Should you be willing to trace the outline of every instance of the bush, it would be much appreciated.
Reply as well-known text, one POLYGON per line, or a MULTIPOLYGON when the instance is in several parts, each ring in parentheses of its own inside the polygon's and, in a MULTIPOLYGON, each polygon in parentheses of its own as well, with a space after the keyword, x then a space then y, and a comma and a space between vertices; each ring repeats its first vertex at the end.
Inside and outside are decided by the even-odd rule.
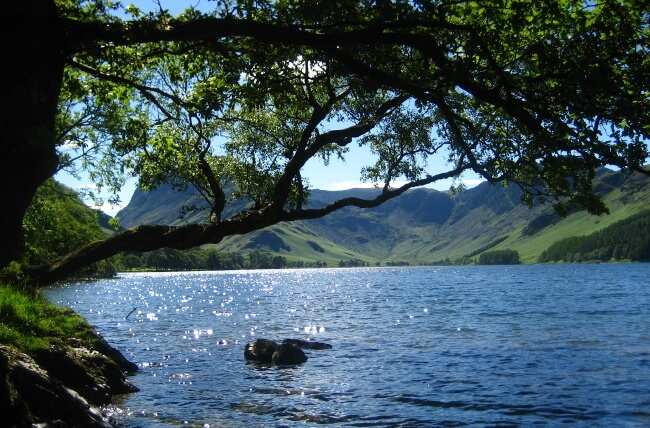
POLYGON ((519 253, 514 250, 507 249, 505 250, 498 250, 494 251, 486 252, 480 255, 478 260, 478 264, 483 265, 501 265, 520 264, 520 260, 519 253))

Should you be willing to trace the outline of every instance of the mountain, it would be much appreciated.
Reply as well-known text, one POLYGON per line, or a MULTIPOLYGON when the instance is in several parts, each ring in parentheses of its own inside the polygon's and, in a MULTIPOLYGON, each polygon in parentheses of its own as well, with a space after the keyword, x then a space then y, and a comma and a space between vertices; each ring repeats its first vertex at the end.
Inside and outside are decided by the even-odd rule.
MULTIPOLYGON (((21 262, 26 265, 37 265, 50 262, 67 254, 90 242, 105 238, 115 231, 110 224, 111 218, 102 212, 86 206, 75 191, 59 183, 53 179, 49 179, 39 187, 30 207, 27 211, 23 223, 25 234, 25 252, 21 262)), ((81 276, 111 276, 115 271, 110 261, 105 260, 86 268, 77 274, 81 276)))
MULTIPOLYGON (((587 235, 647 209, 650 198, 650 178, 639 174, 628 175, 621 172, 601 170, 594 186, 610 209, 610 215, 594 216, 582 211, 574 212, 564 218, 557 216, 550 205, 537 205, 531 208, 521 203, 521 191, 515 186, 506 187, 484 183, 455 195, 426 188, 414 189, 373 209, 345 208, 320 219, 281 224, 242 236, 231 237, 212 247, 229 252, 247 252, 258 250, 284 256, 289 260, 322 261, 334 266, 339 260, 358 259, 369 263, 384 262, 430 263, 447 259, 454 260, 476 256, 488 250, 517 250, 523 262, 535 262, 550 245, 566 237, 587 235)), ((205 221, 208 210, 197 193, 190 188, 180 192, 164 185, 150 192, 136 191, 130 203, 117 216, 122 226, 130 227, 142 224, 166 224, 175 225, 205 221), (182 206, 195 205, 198 209, 188 216, 180 216, 182 206)), ((308 206, 318 207, 348 196, 370 198, 379 193, 378 189, 350 189, 342 191, 312 190, 308 206)), ((236 209, 242 208, 246 204, 239 200, 236 209)))

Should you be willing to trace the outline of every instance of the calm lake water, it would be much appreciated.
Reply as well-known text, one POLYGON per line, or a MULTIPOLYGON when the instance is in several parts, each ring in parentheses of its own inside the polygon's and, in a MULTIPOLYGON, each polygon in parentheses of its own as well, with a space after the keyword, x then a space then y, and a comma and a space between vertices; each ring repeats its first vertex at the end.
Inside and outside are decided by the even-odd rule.
POLYGON ((511 425, 650 426, 650 264, 618 264, 614 265, 563 265, 342 269, 125 274, 116 279, 72 284, 47 290, 49 299, 80 311, 112 343, 142 368, 132 379, 142 392, 121 397, 108 409, 126 427, 233 427, 326 425, 403 427, 511 425), (309 361, 294 368, 258 367, 243 362, 244 343, 257 338, 311 338, 333 344, 333 350, 308 351, 309 361))

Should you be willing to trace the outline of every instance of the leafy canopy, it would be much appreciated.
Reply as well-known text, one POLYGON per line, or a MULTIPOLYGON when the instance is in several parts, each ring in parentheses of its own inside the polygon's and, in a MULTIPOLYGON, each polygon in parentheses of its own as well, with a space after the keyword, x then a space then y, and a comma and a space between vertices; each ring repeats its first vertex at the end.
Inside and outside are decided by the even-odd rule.
POLYGON ((71 39, 57 123, 63 168, 84 168, 99 185, 117 191, 127 174, 136 175, 142 188, 152 188, 164 181, 196 186, 213 208, 213 221, 219 221, 226 202, 224 188, 251 200, 250 210, 286 210, 289 220, 323 214, 302 210, 310 186, 299 173, 310 158, 344 157, 351 144, 366 146, 375 156, 372 163, 362 166, 362 178, 381 185, 388 199, 395 180, 406 180, 411 188, 448 176, 429 169, 430 156, 446 156, 452 177, 471 169, 491 182, 506 181, 522 186, 527 203, 539 198, 581 204, 597 214, 607 210, 590 189, 595 169, 608 164, 640 171, 648 156, 650 59, 648 13, 643 2, 633 0, 586 2, 581 0, 545 1, 493 0, 479 2, 348 0, 214 1, 209 12, 190 7, 177 17, 162 9, 150 13, 109 1, 57 0, 57 6, 70 29, 71 39))

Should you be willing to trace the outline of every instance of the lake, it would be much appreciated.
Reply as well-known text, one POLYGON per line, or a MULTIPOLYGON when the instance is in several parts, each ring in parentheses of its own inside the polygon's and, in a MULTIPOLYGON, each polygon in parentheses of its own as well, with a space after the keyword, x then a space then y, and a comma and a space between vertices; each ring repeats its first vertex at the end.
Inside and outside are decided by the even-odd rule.
POLYGON ((73 308, 87 318, 113 344, 142 369, 131 379, 142 391, 118 398, 105 410, 127 427, 232 427, 328 425, 362 427, 403 427, 511 425, 650 426, 650 264, 565 265, 331 269, 121 274, 118 278, 49 288, 45 294, 53 301, 73 308), (310 338, 332 344, 333 350, 306 351, 310 360, 298 367, 261 367, 244 363, 244 344, 256 338, 310 338))

